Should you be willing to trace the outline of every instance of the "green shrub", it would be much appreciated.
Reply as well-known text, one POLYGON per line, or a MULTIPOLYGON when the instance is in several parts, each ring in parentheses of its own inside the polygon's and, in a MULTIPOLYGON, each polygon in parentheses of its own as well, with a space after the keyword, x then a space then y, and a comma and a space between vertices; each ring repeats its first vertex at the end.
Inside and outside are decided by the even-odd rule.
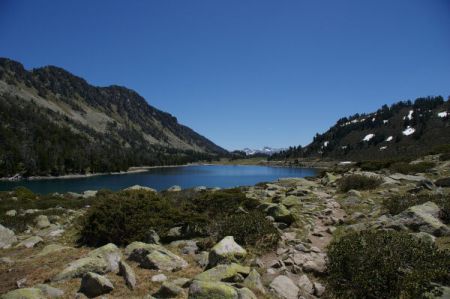
POLYGON ((450 153, 443 153, 445 154, 441 154, 439 158, 440 161, 449 161, 450 159, 450 153))
POLYGON ((434 147, 430 152, 430 154, 435 154, 450 153, 450 144, 445 144, 434 147))
POLYGON ((338 181, 338 187, 341 192, 346 192, 352 189, 359 190, 367 190, 374 189, 379 186, 382 182, 382 179, 376 177, 372 177, 361 175, 350 175, 342 178, 338 181))
POLYGON ((431 291, 433 287, 433 282, 448 283, 448 270, 450 266, 450 256, 448 252, 439 251, 434 244, 421 242, 405 232, 385 231, 364 231, 346 235, 330 244, 328 255, 329 284, 334 295, 340 298, 425 298, 424 293, 431 291))
POLYGON ((391 163, 388 161, 363 161, 356 164, 363 170, 366 171, 376 171, 387 168, 389 167, 391 163))
POLYGON ((272 222, 266 219, 266 215, 260 211, 254 210, 247 214, 243 213, 231 215, 217 222, 217 232, 218 234, 217 239, 221 239, 227 236, 234 236, 235 241, 239 244, 245 246, 253 246, 260 251, 268 250, 276 248, 280 236, 277 230, 274 226, 272 222))
POLYGON ((398 172, 404 174, 411 174, 425 172, 434 167, 436 165, 432 162, 421 162, 413 164, 408 163, 404 162, 399 162, 392 164, 390 167, 391 171, 396 172, 398 172))
POLYGON ((450 177, 446 177, 448 178, 442 178, 435 181, 435 185, 441 187, 450 187, 450 177))
POLYGON ((145 241, 146 235, 150 229, 154 229, 160 236, 162 241, 169 241, 174 238, 168 234, 169 229, 177 226, 181 227, 183 237, 211 237, 214 243, 227 234, 232 235, 244 245, 251 246, 258 246, 265 242, 270 248, 274 232, 278 236, 277 231, 269 228, 270 222, 256 213, 257 200, 248 198, 238 189, 232 189, 213 192, 196 192, 192 190, 184 190, 180 192, 165 192, 158 194, 145 191, 123 191, 115 193, 103 193, 96 198, 98 202, 93 205, 85 217, 80 242, 88 245, 97 246, 112 242, 118 245, 126 245, 133 241, 145 241), (249 212, 245 217, 236 214, 240 207, 249 212))

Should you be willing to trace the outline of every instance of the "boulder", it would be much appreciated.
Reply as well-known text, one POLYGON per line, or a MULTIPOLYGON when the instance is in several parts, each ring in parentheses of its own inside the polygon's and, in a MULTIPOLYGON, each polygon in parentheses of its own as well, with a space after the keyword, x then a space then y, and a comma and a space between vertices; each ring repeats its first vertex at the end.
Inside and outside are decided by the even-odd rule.
POLYGON ((183 293, 183 289, 175 284, 174 284, 170 282, 164 282, 161 286, 157 293, 154 295, 158 298, 172 298, 176 297, 182 293, 183 293))
POLYGON ((194 279, 204 281, 216 281, 231 282, 235 282, 239 277, 247 276, 250 272, 250 268, 234 263, 229 264, 222 264, 208 270, 197 275, 196 275, 194 279))
POLYGON ((151 279, 152 282, 163 282, 167 280, 167 276, 163 274, 159 274, 152 276, 151 279))
POLYGON ((33 287, 40 289, 47 298, 60 298, 64 296, 64 291, 61 290, 57 288, 55 288, 47 284, 38 284, 33 287))
POLYGON ((157 190, 154 189, 149 187, 138 185, 135 185, 131 186, 123 190, 141 190, 157 193, 157 190))
POLYGON ((241 299, 257 299, 256 295, 249 289, 244 287, 245 288, 237 289, 238 294, 238 298, 241 299))
POLYGON ((17 211, 15 210, 8 210, 5 214, 6 216, 13 217, 17 215, 17 211))
POLYGON ((324 185, 328 185, 336 182, 338 178, 334 175, 328 172, 326 172, 324 176, 321 180, 321 183, 324 185))
POLYGON ((38 288, 21 288, 23 289, 18 289, 14 290, 2 295, 0 298, 3 299, 45 299, 47 298, 43 292, 38 288))
POLYGON ((122 261, 120 261, 119 264, 119 275, 123 276, 126 284, 130 289, 134 289, 136 285, 136 278, 135 274, 133 270, 126 262, 122 261))
POLYGON ((84 199, 85 198, 95 197, 98 191, 94 190, 86 190, 88 191, 84 191, 82 195, 84 199))
POLYGON ((245 258, 247 254, 246 250, 234 241, 234 238, 231 236, 226 236, 211 249, 209 256, 208 266, 211 267, 221 263, 227 263, 239 261, 245 258))
POLYGON ((320 297, 324 294, 325 290, 325 285, 324 287, 321 283, 315 282, 314 283, 314 294, 315 296, 320 297))
POLYGON ((187 267, 188 263, 183 259, 160 245, 154 244, 148 244, 140 242, 134 242, 126 247, 125 253, 129 253, 129 259, 138 262, 142 268, 160 270, 173 271, 180 270, 187 267))
POLYGON ((79 277, 83 277, 87 272, 92 272, 100 274, 104 274, 109 272, 113 272, 117 270, 119 266, 119 262, 122 257, 120 250, 114 244, 110 243, 92 251, 85 257, 77 260, 69 264, 69 265, 53 278, 53 281, 59 281, 79 277))
POLYGON ((13 243, 17 242, 17 239, 13 231, 5 227, 0 224, 0 249, 4 249, 9 248, 11 247, 13 243))
POLYGON ((252 290, 258 291, 259 293, 264 294, 266 293, 263 285, 261 281, 261 275, 254 269, 253 268, 245 279, 243 283, 244 286, 252 290))
POLYGON ((266 209, 266 213, 270 216, 271 216, 276 220, 274 221, 285 223, 289 225, 295 221, 294 217, 287 207, 282 204, 276 204, 270 206, 266 209))
POLYGON ((239 297, 237 290, 235 288, 228 284, 220 282, 206 281, 202 281, 194 280, 192 284, 190 285, 188 299, 213 299, 217 298, 226 299, 238 299, 239 297))
POLYGON ((314 290, 314 288, 313 284, 309 279, 307 275, 303 274, 299 279, 298 281, 298 285, 300 288, 300 290, 308 294, 313 294, 314 290))
POLYGON ((278 298, 283 299, 298 299, 299 289, 295 283, 288 277, 284 275, 279 275, 271 282, 269 286, 269 290, 278 298))
POLYGON ((41 257, 52 253, 58 252, 64 250, 70 249, 71 247, 64 246, 56 244, 50 244, 46 246, 35 256, 41 257))
POLYGON ((20 247, 31 248, 35 246, 37 244, 41 242, 43 242, 43 240, 41 237, 37 236, 32 236, 20 242, 16 247, 20 247))
POLYGON ((437 237, 450 235, 450 231, 449 227, 444 224, 439 220, 439 216, 440 210, 438 206, 433 202, 427 202, 420 205, 413 206, 409 208, 401 213, 393 217, 393 222, 389 225, 394 226, 400 226, 402 225, 414 231, 418 231, 428 233, 437 237))
POLYGON ((34 219, 35 227, 39 229, 42 229, 50 226, 51 224, 47 216, 45 215, 39 215, 34 219))
POLYGON ((167 189, 167 191, 172 192, 178 192, 182 190, 180 186, 176 185, 174 185, 167 189))
POLYGON ((114 288, 113 284, 105 277, 98 274, 91 272, 87 272, 83 277, 81 281, 81 286, 79 292, 84 293, 87 297, 91 298, 95 297, 111 292, 114 288))
POLYGON ((291 195, 290 195, 285 198, 281 200, 281 203, 288 208, 290 208, 294 206, 302 204, 301 203, 301 199, 299 197, 291 195))
POLYGON ((400 180, 410 181, 415 182, 419 182, 427 179, 423 176, 415 175, 408 175, 397 173, 389 176, 391 179, 399 181, 400 180))
POLYGON ((157 234, 155 230, 151 229, 152 230, 149 230, 145 238, 146 243, 151 244, 160 244, 160 238, 158 234, 157 234))

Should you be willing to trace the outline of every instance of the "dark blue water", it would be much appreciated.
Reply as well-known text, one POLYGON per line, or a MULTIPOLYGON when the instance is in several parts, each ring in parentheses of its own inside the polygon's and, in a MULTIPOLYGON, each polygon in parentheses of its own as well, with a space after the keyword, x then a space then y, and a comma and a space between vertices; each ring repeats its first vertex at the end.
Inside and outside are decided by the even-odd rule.
POLYGON ((56 192, 81 192, 87 190, 109 189, 114 191, 126 188, 133 185, 138 185, 147 186, 159 190, 163 190, 175 185, 180 185, 183 189, 199 186, 228 188, 232 187, 253 185, 259 182, 273 181, 285 177, 298 177, 313 176, 317 173, 315 169, 307 168, 291 168, 260 166, 224 165, 202 165, 200 166, 195 166, 164 168, 155 168, 145 172, 128 174, 106 175, 96 176, 85 178, 63 179, 33 180, 28 180, 13 182, 0 182, 0 190, 11 190, 18 186, 24 186, 36 193, 46 194, 56 192))

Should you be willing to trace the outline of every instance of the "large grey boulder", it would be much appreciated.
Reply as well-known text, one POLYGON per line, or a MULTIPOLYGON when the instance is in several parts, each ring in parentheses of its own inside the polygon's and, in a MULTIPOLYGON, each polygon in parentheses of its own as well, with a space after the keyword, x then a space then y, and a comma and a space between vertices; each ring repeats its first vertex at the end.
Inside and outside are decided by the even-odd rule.
POLYGON ((240 278, 247 276, 250 272, 250 268, 234 263, 229 264, 222 264, 196 275, 194 279, 204 281, 217 281, 230 282, 234 282, 240 278))
POLYGON ((34 219, 35 225, 36 228, 41 229, 45 228, 50 226, 51 224, 47 216, 45 215, 39 215, 34 219))
POLYGON ((163 283, 160 288, 155 295, 156 296, 159 298, 174 298, 183 293, 183 289, 179 286, 173 283, 169 282, 163 282, 163 283))
POLYGON ((258 291, 259 293, 263 294, 267 293, 266 292, 262 283, 261 279, 261 275, 254 269, 253 268, 245 279, 243 283, 244 286, 252 290, 258 291))
POLYGON ((285 205, 281 204, 274 204, 269 206, 266 210, 267 215, 272 216, 275 220, 275 221, 284 223, 289 225, 295 221, 295 219, 293 215, 290 211, 285 205))
POLYGON ((273 280, 269 286, 269 288, 272 294, 276 297, 282 299, 298 299, 299 289, 295 283, 288 277, 284 275, 279 275, 273 280))
POLYGON ((2 299, 45 299, 47 298, 42 291, 38 288, 20 288, 22 289, 17 289, 4 294, 0 297, 2 299))
POLYGON ((178 192, 182 190, 180 186, 176 185, 174 185, 167 189, 167 191, 172 192, 178 192))
POLYGON ((59 281, 72 278, 79 277, 83 277, 86 273, 91 272, 102 274, 117 271, 119 265, 118 264, 122 257, 122 255, 119 249, 116 245, 110 243, 92 251, 85 257, 77 260, 71 263, 63 270, 53 278, 53 281, 59 281))
POLYGON ((188 263, 182 258, 176 255, 164 247, 160 245, 154 244, 150 244, 139 242, 133 242, 125 248, 125 253, 129 255, 129 259, 138 262, 142 268, 160 270, 173 271, 180 270, 187 267, 188 263))
POLYGON ((79 292, 84 293, 87 297, 91 298, 95 297, 111 292, 114 288, 113 284, 105 277, 98 274, 91 272, 87 272, 83 277, 81 282, 81 286, 79 292))
POLYGON ((126 262, 122 261, 120 261, 119 264, 119 275, 123 276, 126 284, 130 289, 134 289, 136 285, 136 278, 135 274, 133 270, 126 262))
POLYGON ((40 289, 47 298, 60 298, 64 296, 64 291, 46 284, 39 284, 34 286, 34 287, 40 289))
POLYGON ((239 297, 238 292, 235 288, 228 284, 222 282, 202 281, 194 280, 192 284, 190 285, 188 299, 217 299, 238 299, 239 297))
POLYGON ((5 227, 0 224, 0 249, 4 249, 9 248, 16 242, 17 242, 17 239, 13 231, 5 227))
POLYGON ((20 247, 31 248, 35 246, 37 244, 41 242, 43 242, 43 240, 41 237, 37 236, 32 236, 20 242, 16 247, 20 247))
POLYGON ((209 259, 208 266, 211 267, 221 263, 227 263, 239 261, 245 258, 247 254, 246 250, 236 243, 232 236, 228 236, 224 238, 212 248, 209 255, 209 259))
POLYGON ((398 226, 399 227, 403 226, 408 228, 414 231, 418 231, 428 233, 437 237, 450 235, 450 231, 449 227, 442 223, 439 218, 440 209, 435 203, 431 202, 427 202, 420 205, 413 206, 409 208, 401 213, 393 217, 393 221, 389 225, 394 227, 398 226))
POLYGON ((313 294, 314 292, 314 286, 312 282, 309 279, 307 275, 303 274, 299 279, 298 282, 298 286, 299 286, 301 291, 304 292, 306 292, 308 294, 313 294))

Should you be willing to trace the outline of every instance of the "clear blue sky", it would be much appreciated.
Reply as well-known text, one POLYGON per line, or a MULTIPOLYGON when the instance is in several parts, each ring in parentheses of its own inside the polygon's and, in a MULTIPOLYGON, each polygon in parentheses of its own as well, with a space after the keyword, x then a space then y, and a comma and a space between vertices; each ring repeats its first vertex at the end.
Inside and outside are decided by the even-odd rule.
POLYGON ((334 124, 338 118, 359 112, 371 112, 383 104, 423 96, 440 94, 446 97, 450 94, 450 0, 343 0, 299 1, 228 0, 92 1, 0 0, 0 55, 20 61, 28 68, 52 64, 62 67, 96 85, 118 84, 134 89, 146 98, 151 105, 175 115, 179 120, 227 149, 268 146, 281 147, 309 143, 316 132, 322 132, 334 124))

